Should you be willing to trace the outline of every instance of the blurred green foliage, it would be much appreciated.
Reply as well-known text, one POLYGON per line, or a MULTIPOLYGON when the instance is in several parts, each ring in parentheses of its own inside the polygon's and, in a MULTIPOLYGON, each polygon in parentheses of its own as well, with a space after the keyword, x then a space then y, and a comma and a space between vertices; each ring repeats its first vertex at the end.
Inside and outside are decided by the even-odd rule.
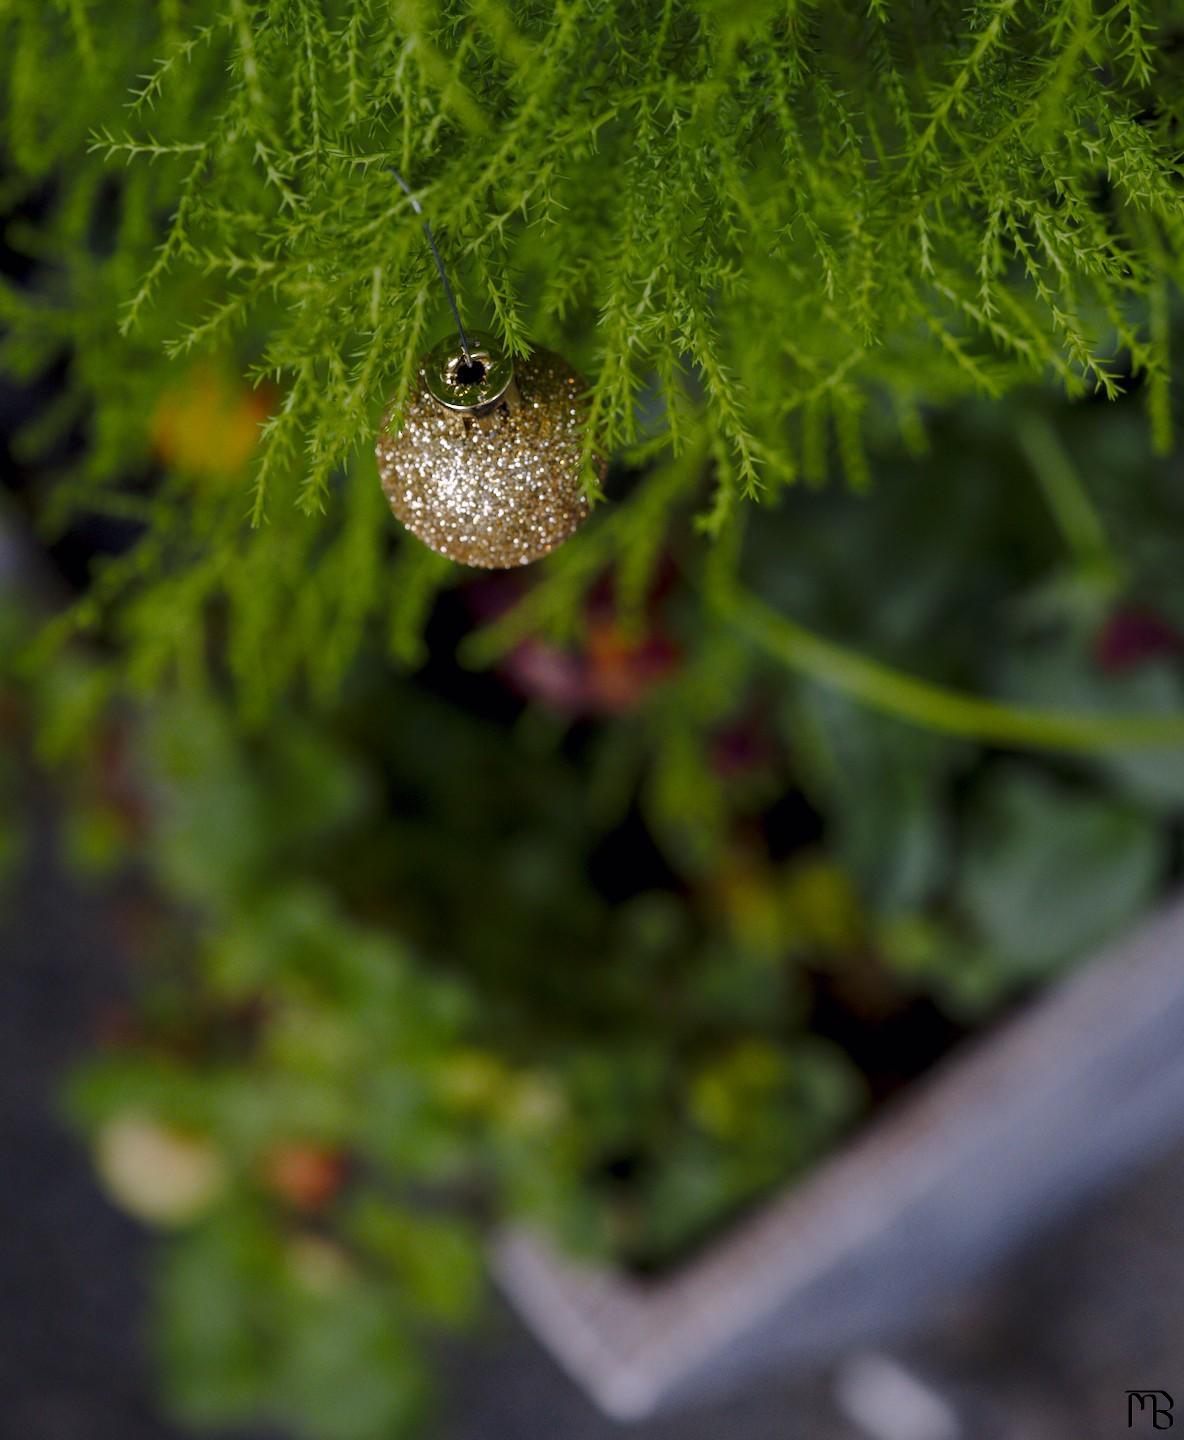
MULTIPOLYGON (((157 1285, 162 1357, 176 1401, 197 1420, 263 1413, 309 1436, 365 1440, 415 1425, 427 1394, 422 1348, 435 1330, 467 1321, 480 1289, 480 1239, 507 1216, 542 1225, 575 1250, 650 1270, 676 1263, 763 1195, 813 1162, 934 1054, 1130 925, 1172 874, 1182 815, 1179 750, 1029 755, 915 727, 783 666, 703 606, 681 526, 667 535, 663 582, 628 603, 617 571, 596 588, 561 644, 521 620, 554 577, 471 583, 436 612, 440 635, 417 673, 395 673, 374 653, 353 669, 338 701, 315 713, 292 706, 255 729, 214 698, 180 695, 96 719, 85 655, 41 676, 42 745, 65 757, 92 867, 137 867, 146 883, 134 919, 142 959, 135 1006, 71 1087, 71 1114, 95 1139, 102 1174, 123 1204, 177 1228, 157 1285), (154 1191, 150 1156, 177 1144, 207 1147, 192 1194, 154 1191), (449 633, 484 674, 448 659, 449 633)), ((871 493, 793 492, 749 538, 737 564, 749 593, 851 646, 964 690, 1175 714, 1183 707, 1184 598, 1160 537, 1184 532, 1172 462, 1152 457, 1145 428, 1129 407, 1068 409, 1033 395, 1003 411, 971 405, 933 419, 934 453, 922 464, 885 441, 871 493), (1076 544, 1039 470, 1050 454, 1105 538, 1107 564, 1076 544)))

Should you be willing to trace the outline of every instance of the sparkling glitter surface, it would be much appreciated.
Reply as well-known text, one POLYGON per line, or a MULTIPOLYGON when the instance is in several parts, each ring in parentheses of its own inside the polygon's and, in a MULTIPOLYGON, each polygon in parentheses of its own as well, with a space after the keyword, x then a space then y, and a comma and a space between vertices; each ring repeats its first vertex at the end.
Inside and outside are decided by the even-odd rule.
POLYGON ((584 382, 558 355, 537 348, 529 358, 515 363, 517 395, 485 417, 449 413, 433 399, 422 383, 401 419, 388 414, 375 448, 384 492, 400 521, 430 548, 466 565, 504 569, 528 563, 552 551, 586 520, 589 506, 580 482, 580 462, 588 413, 584 382))

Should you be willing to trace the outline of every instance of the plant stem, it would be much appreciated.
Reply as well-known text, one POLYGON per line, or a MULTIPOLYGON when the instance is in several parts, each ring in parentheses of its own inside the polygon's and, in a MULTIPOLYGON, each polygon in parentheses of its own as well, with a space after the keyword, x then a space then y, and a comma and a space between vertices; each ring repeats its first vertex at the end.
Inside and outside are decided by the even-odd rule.
POLYGON ((1040 749, 1092 752, 1123 749, 1184 747, 1184 714, 1074 712, 1010 705, 964 693, 912 676, 822 637, 768 607, 754 597, 730 587, 717 594, 721 614, 776 659, 804 675, 839 690, 876 709, 936 731, 988 743, 1040 749))
POLYGON ((1044 494, 1047 503, 1066 542, 1082 570, 1118 579, 1120 568, 1111 549, 1101 519, 1055 429, 1044 417, 1028 414, 1021 417, 1017 425, 1018 442, 1044 494))

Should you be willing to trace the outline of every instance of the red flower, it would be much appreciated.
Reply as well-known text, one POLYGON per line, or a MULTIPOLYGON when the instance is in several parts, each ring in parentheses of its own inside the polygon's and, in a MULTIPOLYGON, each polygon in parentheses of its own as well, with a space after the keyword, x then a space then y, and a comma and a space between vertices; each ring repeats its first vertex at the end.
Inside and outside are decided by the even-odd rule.
POLYGON ((264 1164, 263 1179, 268 1188, 297 1209, 307 1212, 321 1211, 334 1197, 345 1181, 347 1168, 345 1157, 341 1153, 312 1143, 294 1142, 277 1147, 268 1156, 264 1164))
MULTIPOLYGON (((663 572, 649 597, 640 632, 625 628, 618 614, 613 577, 607 574, 593 587, 585 603, 585 623, 581 644, 564 647, 536 636, 522 641, 501 660, 498 672, 521 694, 568 715, 601 715, 625 712, 640 704, 650 690, 676 668, 681 652, 662 622, 658 604, 670 578, 663 572)), ((473 608, 483 617, 492 618, 510 608, 521 597, 528 582, 517 576, 499 577, 471 586, 473 608)))
POLYGON ((1107 620, 1096 641, 1095 656, 1098 666, 1107 673, 1116 674, 1127 672, 1151 660, 1179 654, 1184 647, 1184 636, 1166 621, 1150 611, 1131 609, 1116 613, 1107 620))

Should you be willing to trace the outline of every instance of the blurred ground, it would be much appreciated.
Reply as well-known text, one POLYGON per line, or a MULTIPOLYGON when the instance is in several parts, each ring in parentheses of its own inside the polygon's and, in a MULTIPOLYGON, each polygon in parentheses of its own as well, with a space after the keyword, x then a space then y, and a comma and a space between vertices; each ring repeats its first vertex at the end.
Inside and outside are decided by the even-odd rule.
MULTIPOLYGON (((833 1398, 844 1372, 765 1386, 722 1407, 625 1430, 599 1417, 507 1314, 495 1313, 483 1338, 450 1363, 445 1412, 436 1440, 723 1440, 1001 1440, 1102 1440, 1152 1426, 1149 1416, 1127 1432, 1125 1389, 1164 1387, 1184 1398, 1184 1151, 1160 1158, 1114 1193, 1074 1217, 995 1279, 934 1320, 929 1333, 893 1348, 892 1355, 961 1417, 956 1430, 894 1428, 888 1391, 880 1431, 858 1428, 842 1416, 833 1398)), ((64 880, 45 829, 34 837, 28 874, 4 917, 0 969, 0 1335, 0 1382, 5 1434, 29 1440, 171 1440, 180 1433, 159 1417, 139 1340, 146 1242, 140 1231, 108 1207, 91 1182, 86 1158, 57 1125, 52 1107, 55 1077, 90 1041, 94 1016, 117 996, 122 982, 119 951, 100 901, 64 880)))

